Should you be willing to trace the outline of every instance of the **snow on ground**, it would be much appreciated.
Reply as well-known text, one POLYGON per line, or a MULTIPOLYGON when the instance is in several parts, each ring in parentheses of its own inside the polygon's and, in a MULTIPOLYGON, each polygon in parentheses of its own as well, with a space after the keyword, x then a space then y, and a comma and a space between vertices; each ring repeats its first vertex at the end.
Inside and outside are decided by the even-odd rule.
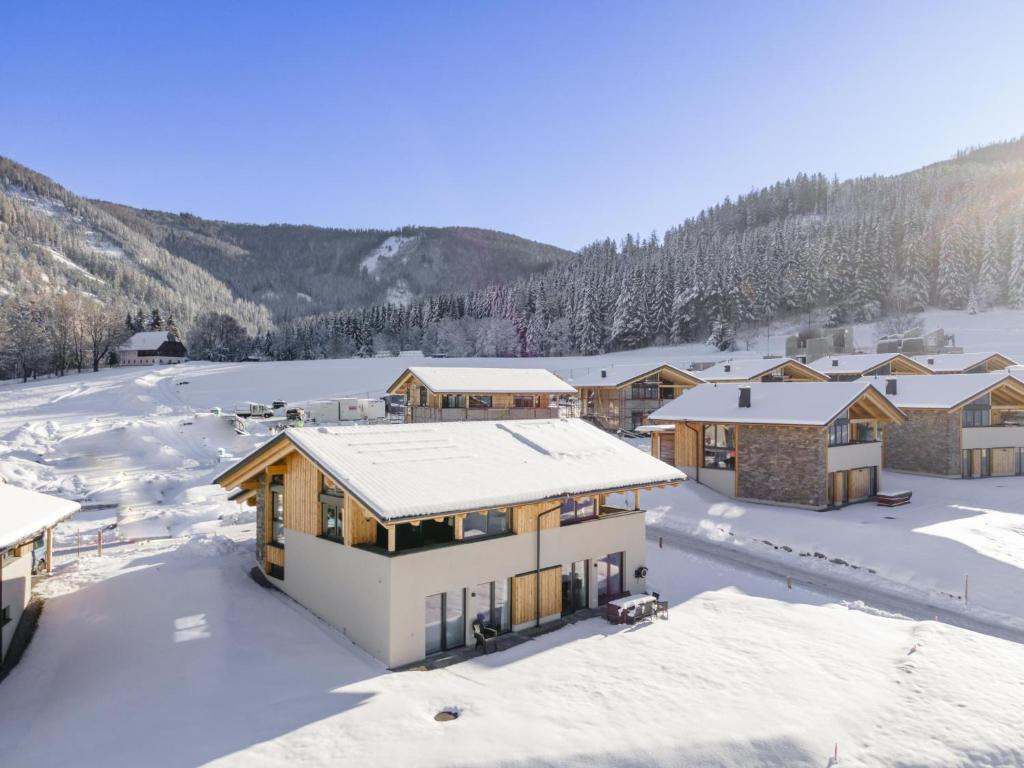
POLYGON ((1019 701, 1024 679, 1024 646, 932 622, 917 622, 844 607, 822 595, 666 548, 650 551, 651 580, 671 602, 670 620, 620 628, 592 618, 507 650, 438 671, 391 673, 284 596, 258 587, 245 574, 254 526, 250 523, 184 539, 127 545, 76 562, 70 553, 58 562, 60 574, 43 585, 49 597, 37 635, 22 662, 0 688, 0 738, 10 765, 61 764, 116 766, 267 765, 581 765, 824 766, 838 743, 842 765, 1012 765, 1024 762, 1024 737, 1019 728, 1019 701), (441 708, 457 708, 460 719, 445 723, 432 718, 441 708))
POLYGON ((922 477, 883 471, 881 488, 913 490, 911 504, 891 509, 866 503, 823 512, 736 501, 692 481, 673 488, 650 492, 645 499, 648 524, 656 530, 676 531, 703 542, 713 542, 735 554, 747 553, 759 559, 769 559, 797 572, 817 572, 1024 630, 1024 516, 1020 501, 1024 488, 1024 477, 991 478, 968 480, 922 477))
MULTIPOLYGON (((30 383, 0 383, 0 474, 18 485, 83 501, 83 510, 56 531, 56 574, 40 587, 50 598, 26 658, 0 688, 0 743, 5 744, 4 764, 162 765, 302 763, 444 765, 825 765, 837 741, 844 765, 1024 765, 1018 706, 1024 686, 1024 646, 940 623, 910 621, 741 570, 667 548, 650 550, 651 583, 673 603, 671 620, 627 629, 591 619, 498 654, 434 672, 390 673, 290 600, 257 587, 245 574, 253 548, 251 510, 239 508, 208 482, 224 465, 270 437, 261 421, 244 437, 208 409, 246 400, 299 402, 348 395, 379 395, 409 363, 403 358, 238 364, 195 363, 141 370, 116 369, 30 383), (438 724, 432 714, 447 706, 461 708, 459 720, 438 724), (93 554, 97 532, 105 535, 104 557, 93 554)), ((914 489, 914 503, 891 511, 862 504, 825 514, 735 503, 693 483, 644 495, 652 523, 690 540, 778 558, 787 570, 802 567, 952 607, 962 607, 963 575, 970 575, 970 612, 1009 622, 1022 616, 1021 478, 963 481, 887 475, 882 485, 914 489)), ((698 344, 584 358, 436 360, 432 365, 543 366, 565 375, 618 364, 720 360, 729 356, 698 344)), ((970 351, 998 350, 1024 359, 1024 312, 934 315, 970 351)))

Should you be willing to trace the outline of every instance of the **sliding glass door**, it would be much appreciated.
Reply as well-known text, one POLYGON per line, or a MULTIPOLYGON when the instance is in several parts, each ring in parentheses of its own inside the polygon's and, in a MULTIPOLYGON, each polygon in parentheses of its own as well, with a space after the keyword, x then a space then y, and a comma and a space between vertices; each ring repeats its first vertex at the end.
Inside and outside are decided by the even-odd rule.
POLYGON ((597 561, 596 575, 597 579, 598 604, 603 605, 623 593, 623 576, 622 572, 624 559, 623 552, 611 553, 597 561))
POLYGON ((470 590, 469 603, 469 616, 471 621, 481 621, 484 626, 495 630, 500 633, 510 631, 511 615, 509 597, 509 579, 487 582, 476 585, 470 590))
POLYGON ((583 560, 562 566, 562 615, 568 615, 588 606, 588 575, 589 561, 583 560))
POLYGON ((429 654, 462 646, 465 642, 465 589, 460 589, 428 596, 425 599, 425 654, 429 654))

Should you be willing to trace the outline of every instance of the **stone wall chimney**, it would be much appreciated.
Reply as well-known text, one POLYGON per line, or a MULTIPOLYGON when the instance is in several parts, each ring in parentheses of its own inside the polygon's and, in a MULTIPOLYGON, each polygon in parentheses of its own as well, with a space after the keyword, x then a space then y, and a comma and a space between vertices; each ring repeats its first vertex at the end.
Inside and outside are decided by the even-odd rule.
POLYGON ((741 386, 738 388, 739 392, 739 408, 751 408, 751 388, 748 386, 741 386))
POLYGON ((887 377, 885 385, 885 394, 889 396, 894 396, 898 394, 897 377, 887 377))

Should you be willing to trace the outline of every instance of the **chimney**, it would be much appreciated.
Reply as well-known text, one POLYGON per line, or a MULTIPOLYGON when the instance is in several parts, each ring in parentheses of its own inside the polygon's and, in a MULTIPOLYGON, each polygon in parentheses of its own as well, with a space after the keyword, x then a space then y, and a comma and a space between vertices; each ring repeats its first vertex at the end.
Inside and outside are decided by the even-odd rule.
POLYGON ((602 378, 606 378, 607 376, 607 370, 605 369, 601 369, 600 373, 600 377, 602 378))
POLYGON ((928 365, 934 365, 935 363, 935 359, 932 357, 927 360, 928 365))
POLYGON ((751 388, 748 386, 741 386, 738 388, 739 392, 739 408, 751 408, 751 388))
POLYGON ((724 366, 724 372, 729 373, 727 372, 731 372, 731 364, 727 363, 724 366))
POLYGON ((885 394, 891 396, 897 395, 897 379, 893 377, 886 378, 885 390, 885 394))
POLYGON ((831 362, 832 367, 838 367, 839 363, 838 359, 832 359, 831 362))

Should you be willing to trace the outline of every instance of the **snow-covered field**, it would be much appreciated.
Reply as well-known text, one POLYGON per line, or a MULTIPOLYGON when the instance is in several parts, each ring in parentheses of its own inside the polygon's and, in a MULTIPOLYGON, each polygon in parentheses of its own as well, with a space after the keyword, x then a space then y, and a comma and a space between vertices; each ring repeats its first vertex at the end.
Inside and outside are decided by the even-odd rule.
MULTIPOLYGON (((238 456, 269 437, 263 428, 243 437, 207 409, 246 400, 294 402, 381 391, 414 359, 187 365, 147 370, 113 370, 33 383, 0 384, 0 474, 19 485, 82 500, 84 511, 58 529, 56 575, 39 586, 49 598, 37 633, 22 663, 0 686, 0 765, 54 764, 187 766, 200 764, 465 765, 827 765, 837 742, 841 765, 1024 765, 1020 710, 1024 689, 1024 645, 934 621, 913 620, 820 591, 786 587, 785 579, 656 544, 649 551, 650 580, 671 602, 671 620, 624 629, 590 619, 497 654, 438 671, 391 673, 288 599, 249 580, 253 519, 208 484, 226 457, 238 456), (117 523, 119 531, 108 531, 102 559, 90 547, 98 531, 117 523), (435 722, 432 715, 445 706, 462 711, 456 722, 435 722), (86 550, 76 557, 79 532, 86 550)), ((883 484, 913 487, 914 503, 891 511, 863 504, 829 514, 735 503, 694 484, 644 495, 653 528, 701 544, 778 563, 780 573, 806 570, 859 585, 1011 626, 1024 619, 1024 521, 1021 477, 958 482, 887 475, 883 484), (968 606, 963 602, 963 576, 971 577, 968 606)), ((1024 359, 1024 312, 936 313, 934 319, 970 351, 996 350, 1024 359)), ((429 365, 544 365, 566 374, 622 362, 718 360, 726 356, 698 344, 582 359, 429 361, 429 365)), ((870 329, 859 329, 858 344, 870 343, 870 329)))

